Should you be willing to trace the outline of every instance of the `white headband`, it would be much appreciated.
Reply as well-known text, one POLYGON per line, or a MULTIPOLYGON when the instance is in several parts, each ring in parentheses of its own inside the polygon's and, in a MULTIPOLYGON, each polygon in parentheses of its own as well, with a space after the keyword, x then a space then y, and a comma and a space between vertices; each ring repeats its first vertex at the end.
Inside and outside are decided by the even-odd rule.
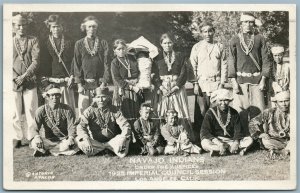
POLYGON ((245 14, 241 15, 240 20, 241 21, 255 21, 255 17, 254 17, 250 15, 243 15, 245 14))
POLYGON ((272 47, 271 50, 272 53, 275 54, 283 53, 284 51, 284 47, 280 46, 275 46, 277 47, 272 47))
POLYGON ((47 93, 47 94, 51 95, 52 94, 61 94, 61 90, 58 88, 52 88, 48 90, 47 93))

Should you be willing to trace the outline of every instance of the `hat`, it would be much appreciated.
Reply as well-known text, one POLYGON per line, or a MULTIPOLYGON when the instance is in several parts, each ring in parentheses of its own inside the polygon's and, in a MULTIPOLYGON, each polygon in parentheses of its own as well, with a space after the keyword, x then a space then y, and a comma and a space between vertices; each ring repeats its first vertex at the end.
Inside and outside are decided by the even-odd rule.
POLYGON ((102 86, 96 88, 95 91, 95 96, 93 97, 102 96, 109 96, 109 91, 108 87, 104 86, 100 85, 102 86))
POLYGON ((277 54, 285 52, 284 51, 284 47, 282 46, 273 46, 271 49, 272 54, 277 54))
POLYGON ((253 21, 256 26, 261 26, 262 24, 262 22, 258 19, 256 19, 254 15, 251 13, 243 13, 240 18, 240 20, 241 22, 246 21, 253 21))
POLYGON ((141 49, 141 46, 145 48, 147 48, 147 52, 149 52, 149 53, 150 58, 155 58, 157 56, 159 52, 158 53, 158 48, 148 40, 144 37, 142 36, 137 39, 133 41, 129 44, 128 45, 129 48, 135 48, 135 51, 138 52, 136 49, 136 48, 141 49))
POLYGON ((178 112, 174 109, 170 109, 166 111, 166 115, 169 116, 169 115, 173 116, 177 116, 178 114, 178 112))
POLYGON ((145 52, 149 53, 150 52, 148 47, 141 45, 136 45, 135 48, 134 47, 136 53, 141 52, 145 52))
POLYGON ((12 17, 12 23, 15 24, 28 24, 29 23, 28 19, 20 14, 18 14, 12 17))
POLYGON ((211 95, 211 101, 212 103, 218 100, 226 100, 224 99, 232 101, 233 100, 232 93, 230 90, 226 89, 221 89, 214 91, 211 95))
POLYGON ((276 96, 272 97, 272 101, 274 102, 284 100, 290 100, 290 92, 288 91, 284 91, 280 92, 274 95, 276 96))

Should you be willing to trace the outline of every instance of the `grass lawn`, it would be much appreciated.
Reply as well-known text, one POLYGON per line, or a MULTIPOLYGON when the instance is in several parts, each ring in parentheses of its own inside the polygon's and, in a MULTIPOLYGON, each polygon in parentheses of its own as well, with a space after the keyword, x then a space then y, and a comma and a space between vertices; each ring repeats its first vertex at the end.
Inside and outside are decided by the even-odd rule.
POLYGON ((288 180, 290 173, 289 168, 290 158, 271 160, 268 156, 268 152, 262 150, 252 151, 243 157, 239 155, 229 155, 225 157, 210 157, 208 153, 204 153, 199 155, 192 155, 187 157, 179 156, 158 156, 154 157, 144 156, 136 156, 130 155, 122 159, 115 156, 102 156, 88 157, 84 155, 66 156, 55 157, 53 156, 36 158, 32 157, 32 150, 27 146, 14 150, 14 180, 17 181, 106 181, 120 181, 124 180, 133 181, 169 180, 173 181, 178 180, 188 181, 219 180, 288 180))

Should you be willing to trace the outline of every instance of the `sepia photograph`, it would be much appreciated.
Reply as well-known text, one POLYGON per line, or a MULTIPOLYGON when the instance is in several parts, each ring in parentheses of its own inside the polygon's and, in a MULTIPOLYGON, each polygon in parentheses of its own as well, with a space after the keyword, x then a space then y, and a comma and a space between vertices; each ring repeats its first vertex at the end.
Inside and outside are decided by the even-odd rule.
POLYGON ((150 4, 4 4, 3 13, 3 187, 7 190, 219 190, 294 190, 296 186, 296 5, 290 4, 150 4))

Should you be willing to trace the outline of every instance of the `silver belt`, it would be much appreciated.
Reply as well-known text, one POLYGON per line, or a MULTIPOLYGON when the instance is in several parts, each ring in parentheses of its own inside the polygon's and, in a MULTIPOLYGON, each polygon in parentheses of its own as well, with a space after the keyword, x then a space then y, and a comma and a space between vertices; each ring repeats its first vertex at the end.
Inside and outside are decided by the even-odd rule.
POLYGON ((69 78, 70 77, 62 78, 52 78, 50 77, 48 78, 49 82, 55 83, 59 83, 57 84, 61 83, 68 82, 69 78))
POLYGON ((255 77, 260 75, 261 73, 260 72, 250 73, 241 72, 237 72, 238 77, 239 76, 246 77, 255 77))

